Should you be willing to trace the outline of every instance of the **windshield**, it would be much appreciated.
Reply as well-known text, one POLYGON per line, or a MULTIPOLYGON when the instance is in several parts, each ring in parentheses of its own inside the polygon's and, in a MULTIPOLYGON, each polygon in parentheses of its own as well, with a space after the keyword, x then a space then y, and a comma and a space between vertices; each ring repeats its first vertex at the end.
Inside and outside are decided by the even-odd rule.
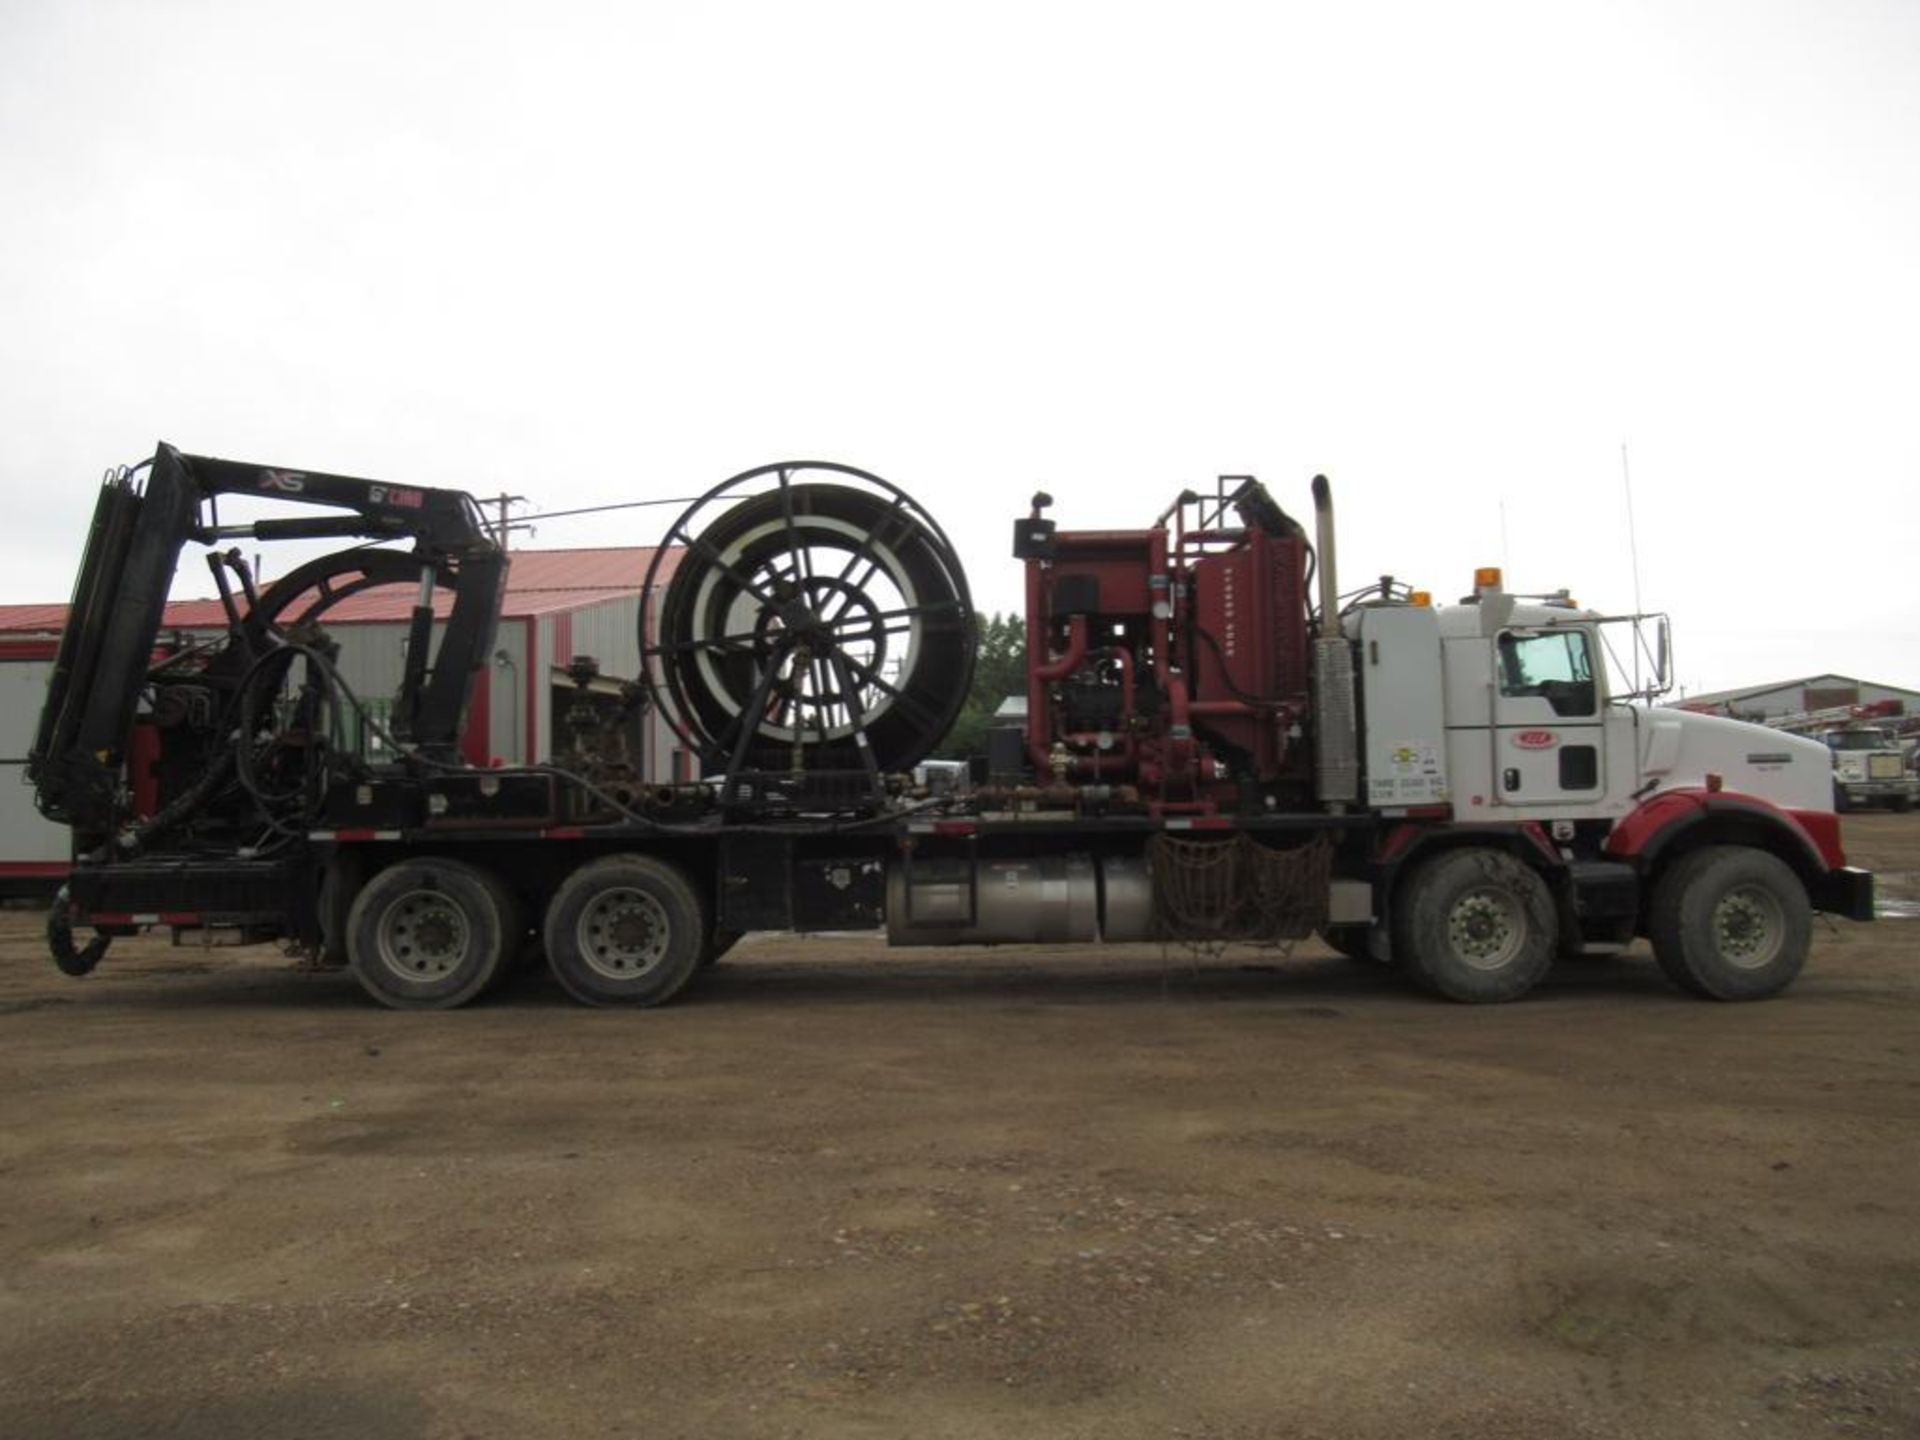
POLYGON ((1885 732, 1877 730, 1851 730, 1830 733, 1826 738, 1830 747, 1836 750, 1855 751, 1885 750, 1893 748, 1893 742, 1885 732))

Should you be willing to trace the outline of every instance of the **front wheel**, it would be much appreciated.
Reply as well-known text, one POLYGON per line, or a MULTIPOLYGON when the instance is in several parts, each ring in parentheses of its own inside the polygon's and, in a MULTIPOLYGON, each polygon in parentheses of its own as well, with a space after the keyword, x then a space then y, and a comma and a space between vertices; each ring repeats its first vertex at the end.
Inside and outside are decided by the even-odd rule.
POLYGON ((1535 986, 1551 966, 1558 930, 1552 897, 1539 874, 1504 851, 1474 847, 1447 851, 1420 864, 1402 883, 1393 916, 1393 952, 1407 974, 1423 987, 1451 1000, 1473 1003, 1495 1003, 1515 1000, 1535 986))
POLYGON ((362 886, 347 913, 346 956, 359 984, 376 1000, 395 1009, 441 1009, 457 1007, 474 998, 495 979, 517 929, 516 910, 505 887, 489 873, 459 860, 425 858, 402 861, 379 872, 362 886))
POLYGON ((1811 908, 1804 885, 1785 863, 1770 853, 1744 846, 1710 846, 1682 857, 1656 882, 1649 927, 1656 958, 1667 976, 1680 988, 1704 998, 1736 1000, 1764 999, 1785 989, 1803 968, 1811 940, 1811 908))
POLYGON ((612 855, 587 863, 567 878, 549 904, 543 929, 545 947, 554 976, 573 998, 587 1004, 653 1006, 669 1001, 684 987, 700 963, 707 946, 705 910, 695 889, 680 869, 647 856, 612 855))

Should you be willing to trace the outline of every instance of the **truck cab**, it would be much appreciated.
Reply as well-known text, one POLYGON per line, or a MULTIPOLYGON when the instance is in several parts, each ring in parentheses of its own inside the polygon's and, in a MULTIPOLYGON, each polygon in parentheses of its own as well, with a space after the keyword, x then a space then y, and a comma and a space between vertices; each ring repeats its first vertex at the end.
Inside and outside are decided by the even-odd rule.
MULTIPOLYGON (((1742 722, 1653 705, 1669 670, 1664 616, 1611 616, 1580 608, 1567 595, 1518 596, 1489 568, 1459 604, 1434 608, 1420 592, 1350 605, 1342 627, 1353 648, 1364 804, 1387 825, 1371 869, 1378 905, 1364 945, 1376 960, 1435 951, 1436 921, 1505 935, 1551 923, 1560 954, 1607 953, 1649 934, 1662 964, 1682 987, 1731 999, 1775 993, 1797 967, 1808 909, 1870 918, 1871 878, 1845 865, 1825 748, 1819 742, 1742 722), (1510 860, 1543 878, 1553 920, 1523 916, 1542 891, 1506 865, 1510 860), (1422 903, 1436 875, 1467 897, 1439 907, 1422 903), (1462 855, 1491 866, 1505 875, 1477 884, 1462 855), (1420 924, 1393 918, 1431 911, 1420 924)), ((1442 949, 1463 992, 1487 991, 1508 961, 1463 931, 1442 949)))
POLYGON ((1909 811, 1920 792, 1920 780, 1909 774, 1899 741, 1891 731, 1879 726, 1856 722, 1827 731, 1820 736, 1831 756, 1834 807, 1839 810, 1884 805, 1898 812, 1909 811))
POLYGON ((1347 629, 1359 648, 1368 803, 1380 808, 1445 803, 1455 823, 1616 823, 1661 793, 1699 789, 1749 796, 1790 813, 1831 813, 1826 751, 1816 742, 1745 723, 1648 704, 1665 685, 1665 617, 1611 616, 1578 607, 1564 595, 1530 599, 1505 593, 1497 571, 1488 570, 1472 594, 1456 606, 1367 606, 1349 615, 1347 629), (1641 687, 1613 674, 1608 661, 1638 650, 1653 681, 1641 687))

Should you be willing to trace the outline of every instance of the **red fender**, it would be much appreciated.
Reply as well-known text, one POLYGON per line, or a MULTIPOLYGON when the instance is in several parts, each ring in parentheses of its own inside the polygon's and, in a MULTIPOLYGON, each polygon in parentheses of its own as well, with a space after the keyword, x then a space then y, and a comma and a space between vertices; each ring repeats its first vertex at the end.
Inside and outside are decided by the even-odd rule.
POLYGON ((1714 815, 1743 814, 1779 827, 1803 846, 1808 860, 1822 870, 1836 870, 1846 865, 1838 817, 1830 811, 1786 810, 1763 798, 1742 793, 1690 787, 1657 793, 1618 822, 1609 835, 1605 852, 1621 859, 1652 858, 1682 831, 1714 815))

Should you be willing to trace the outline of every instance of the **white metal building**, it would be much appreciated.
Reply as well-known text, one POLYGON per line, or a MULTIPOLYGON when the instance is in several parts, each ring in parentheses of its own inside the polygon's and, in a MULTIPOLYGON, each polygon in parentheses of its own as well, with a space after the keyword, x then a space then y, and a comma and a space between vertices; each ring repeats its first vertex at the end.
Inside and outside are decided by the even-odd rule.
POLYGON ((17 612, 18 630, 0 631, 0 895, 48 889, 67 872, 70 844, 68 831, 43 819, 34 808, 32 793, 26 782, 25 762, 36 731, 65 607, 0 606, 0 612, 17 612))
POLYGON ((1690 695, 1672 703, 1680 708, 1747 719, 1767 720, 1808 711, 1876 702, 1890 699, 1902 701, 1906 715, 1920 714, 1920 691, 1830 673, 1742 688, 1690 695))
MULTIPOLYGON (((541 762, 552 758, 569 744, 563 721, 577 690, 566 669, 578 655, 594 656, 602 676, 591 688, 609 695, 640 674, 639 625, 645 580, 655 552, 648 546, 514 551, 491 662, 476 685, 461 748, 473 764, 541 762)), ((68 832, 41 819, 23 771, 67 609, 65 605, 0 605, 0 888, 32 888, 66 873, 68 832)), ((328 610, 321 622, 341 647, 338 672, 375 714, 384 713, 399 683, 414 592, 412 586, 390 586, 347 597, 328 610)), ((638 761, 644 780, 686 779, 692 770, 669 726, 650 713, 642 725, 638 761)), ((196 639, 225 633, 225 618, 217 600, 187 600, 168 604, 163 629, 196 639)), ((664 586, 680 556, 669 550, 658 580, 664 586)), ((437 595, 437 611, 444 620, 452 597, 437 595)))

